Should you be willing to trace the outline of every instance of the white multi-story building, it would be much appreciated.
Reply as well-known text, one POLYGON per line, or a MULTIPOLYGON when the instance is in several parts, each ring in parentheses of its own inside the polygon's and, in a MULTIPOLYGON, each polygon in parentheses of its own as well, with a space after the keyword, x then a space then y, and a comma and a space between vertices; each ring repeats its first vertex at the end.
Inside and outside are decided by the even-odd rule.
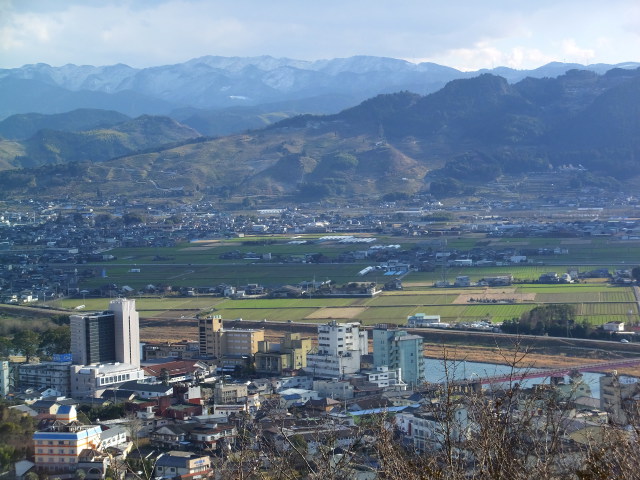
POLYGON ((411 335, 402 330, 398 330, 396 325, 379 324, 373 330, 373 354, 375 367, 386 366, 390 369, 400 369, 403 381, 410 385, 419 385, 424 381, 425 371, 424 372, 423 337, 416 335, 411 335))
POLYGON ((108 389, 116 389, 126 382, 133 380, 144 380, 144 371, 130 364, 115 362, 113 363, 83 366, 75 365, 70 366, 70 374, 71 396, 74 398, 80 398, 99 397, 108 389))
POLYGON ((21 364, 17 365, 17 386, 21 389, 25 389, 30 387, 39 389, 44 388, 53 388, 65 396, 69 395, 70 373, 69 368, 72 362, 42 362, 35 364, 21 364))
POLYGON ((360 371, 361 356, 368 354, 368 336, 366 331, 361 329, 359 322, 341 323, 332 322, 318 326, 318 346, 317 350, 307 355, 307 366, 306 371, 318 378, 340 378, 360 371))
POLYGON ((407 385, 402 379, 401 368, 390 369, 385 365, 369 370, 362 370, 359 375, 354 376, 351 378, 362 378, 369 382, 374 384, 386 390, 407 390, 407 385))
POLYGON ((347 381, 341 381, 336 379, 324 380, 315 380, 313 383, 313 390, 318 392, 319 396, 325 398, 329 398, 337 400, 342 400, 354 398, 354 386, 347 381))
POLYGON ((420 452, 441 448, 448 436, 450 441, 460 441, 468 438, 470 433, 469 428, 468 411, 463 405, 454 407, 448 415, 443 412, 397 413, 394 418, 396 427, 403 433, 405 440, 413 444, 415 450, 420 452))

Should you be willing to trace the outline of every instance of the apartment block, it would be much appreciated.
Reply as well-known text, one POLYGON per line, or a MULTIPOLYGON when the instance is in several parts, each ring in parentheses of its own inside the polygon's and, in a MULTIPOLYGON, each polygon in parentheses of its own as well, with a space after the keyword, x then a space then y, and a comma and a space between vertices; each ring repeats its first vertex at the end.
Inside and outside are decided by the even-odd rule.
POLYGON ((255 366, 258 373, 281 375, 286 370, 295 370, 307 367, 307 353, 312 349, 312 342, 310 338, 302 338, 300 334, 288 332, 280 343, 276 343, 265 341, 258 342, 258 351, 255 355, 255 366))
POLYGON ((399 369, 401 373, 401 381, 414 386, 420 385, 424 380, 425 373, 424 368, 423 341, 422 337, 417 335, 411 335, 393 325, 379 324, 373 330, 373 347, 374 367, 378 367, 387 366, 390 370, 399 369))
POLYGON ((223 328, 223 321, 220 315, 199 319, 199 333, 200 355, 218 358, 227 356, 231 357, 252 356, 258 351, 258 342, 264 341, 264 331, 253 329, 241 329, 237 328, 227 329, 223 328))
POLYGON ((342 378, 347 375, 360 371, 361 356, 368 354, 368 336, 366 331, 361 328, 359 322, 343 323, 334 321, 318 326, 318 348, 307 356, 307 366, 305 370, 316 378, 342 378))
POLYGON ((101 443, 101 427, 96 425, 84 425, 77 422, 75 406, 61 405, 56 416, 59 420, 43 431, 38 431, 33 434, 34 454, 36 469, 53 474, 62 474, 76 472, 81 458, 81 453, 85 450, 98 450, 101 443))

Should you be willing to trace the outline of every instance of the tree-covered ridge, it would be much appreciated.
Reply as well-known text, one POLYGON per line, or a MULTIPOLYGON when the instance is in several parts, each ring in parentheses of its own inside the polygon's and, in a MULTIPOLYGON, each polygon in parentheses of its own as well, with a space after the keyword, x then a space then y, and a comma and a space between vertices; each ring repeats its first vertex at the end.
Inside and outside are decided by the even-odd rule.
POLYGON ((637 137, 640 106, 640 70, 620 70, 603 75, 575 70, 555 79, 526 79, 513 85, 490 73, 471 79, 453 81, 436 93, 425 96, 404 92, 376 96, 339 114, 323 116, 306 115, 282 121, 265 129, 216 139, 200 138, 162 148, 143 146, 178 138, 166 135, 163 129, 175 132, 171 125, 154 117, 142 117, 117 127, 80 133, 40 132, 39 137, 26 143, 34 156, 23 153, 23 164, 58 163, 72 160, 79 162, 70 173, 65 166, 48 166, 42 169, 6 172, 0 182, 5 194, 59 194, 62 184, 79 192, 95 191, 97 187, 106 194, 126 194, 134 190, 140 196, 208 194, 217 195, 265 195, 316 200, 334 197, 378 198, 390 193, 430 193, 437 196, 464 194, 503 176, 545 171, 566 166, 574 166, 572 183, 575 187, 590 186, 609 188, 634 177, 640 152, 637 137), (133 148, 148 148, 144 153, 103 161, 133 148))
POLYGON ((145 115, 134 119, 112 112, 97 111, 93 112, 80 111, 74 115, 49 116, 54 118, 42 118, 43 116, 24 116, 5 120, 0 126, 0 135, 4 124, 8 137, 20 137, 20 133, 16 130, 21 123, 24 132, 28 133, 39 127, 35 132, 21 140, 0 140, 0 160, 14 168, 26 168, 59 163, 84 162, 97 163, 143 150, 156 149, 161 146, 199 137, 199 133, 189 127, 182 125, 170 118, 145 115), (12 148, 4 147, 11 143, 12 148))

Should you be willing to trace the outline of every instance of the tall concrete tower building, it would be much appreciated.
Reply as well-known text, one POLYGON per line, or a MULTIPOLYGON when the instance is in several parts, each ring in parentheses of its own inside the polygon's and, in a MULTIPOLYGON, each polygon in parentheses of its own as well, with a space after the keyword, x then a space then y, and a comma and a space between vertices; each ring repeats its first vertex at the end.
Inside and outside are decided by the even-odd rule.
POLYGON ((133 365, 138 368, 140 367, 140 349, 139 326, 139 315, 135 308, 135 300, 131 300, 121 298, 110 301, 109 310, 114 313, 115 341, 115 353, 116 361, 133 365))
POLYGON ((116 361, 115 350, 114 321, 114 313, 109 311, 95 312, 70 316, 71 338, 71 348, 73 363, 79 365, 99 364, 116 361))
POLYGON ((86 365, 113 362, 127 363, 139 368, 140 364, 139 316, 135 308, 135 300, 117 299, 110 302, 108 311, 88 313, 70 316, 71 332, 71 347, 73 363, 77 365, 86 365))

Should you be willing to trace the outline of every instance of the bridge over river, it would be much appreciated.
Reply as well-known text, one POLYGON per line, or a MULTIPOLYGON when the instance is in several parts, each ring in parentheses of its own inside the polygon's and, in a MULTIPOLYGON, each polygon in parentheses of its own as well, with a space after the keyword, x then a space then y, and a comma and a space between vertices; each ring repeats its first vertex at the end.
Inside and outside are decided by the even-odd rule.
POLYGON ((570 374, 573 372, 600 372, 623 367, 634 366, 640 364, 640 357, 638 357, 611 361, 549 369, 517 369, 505 374, 483 377, 478 376, 471 379, 455 380, 452 384, 465 385, 477 384, 484 385, 512 382, 520 382, 528 379, 543 378, 562 377, 570 374))

